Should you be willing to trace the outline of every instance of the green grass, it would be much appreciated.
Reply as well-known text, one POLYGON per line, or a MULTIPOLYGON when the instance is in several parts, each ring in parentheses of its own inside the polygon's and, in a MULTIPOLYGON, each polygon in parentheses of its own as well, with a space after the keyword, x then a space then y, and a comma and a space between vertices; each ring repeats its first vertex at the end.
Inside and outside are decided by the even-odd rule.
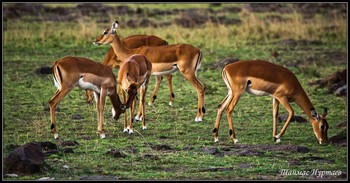
MULTIPOLYGON (((197 105, 197 95, 192 85, 179 73, 174 74, 173 81, 175 100, 172 109, 168 105, 169 99, 168 88, 165 79, 161 85, 154 106, 146 106, 148 130, 142 131, 140 123, 134 122, 135 133, 131 135, 122 133, 123 127, 123 116, 116 122, 111 119, 111 103, 107 101, 105 112, 105 121, 106 139, 99 139, 97 132, 97 113, 94 105, 90 106, 85 103, 85 92, 77 88, 67 95, 58 106, 59 110, 56 115, 58 132, 62 141, 75 140, 80 144, 73 147, 74 153, 63 153, 63 147, 59 146, 59 153, 51 155, 45 158, 46 165, 41 172, 31 175, 21 175, 17 178, 5 178, 5 180, 33 180, 43 177, 53 177, 57 180, 77 180, 83 176, 93 175, 116 176, 122 180, 236 180, 269 179, 302 180, 343 179, 338 177, 280 176, 280 169, 341 171, 345 173, 347 169, 347 148, 333 145, 319 145, 314 136, 310 123, 291 123, 282 139, 282 145, 290 144, 308 147, 311 151, 307 153, 264 151, 262 156, 216 156, 203 152, 200 148, 218 148, 221 153, 224 146, 236 147, 229 137, 227 119, 224 112, 221 122, 218 143, 214 143, 212 134, 218 105, 227 94, 227 89, 221 77, 221 68, 213 68, 214 64, 227 57, 236 57, 242 59, 262 59, 271 61, 269 49, 277 49, 281 56, 280 66, 289 63, 300 63, 300 69, 291 67, 320 114, 325 106, 330 110, 327 119, 330 125, 328 136, 331 137, 343 130, 333 126, 347 119, 347 104, 344 98, 330 94, 324 89, 318 89, 308 86, 308 82, 327 77, 332 73, 347 67, 346 63, 332 63, 325 52, 347 52, 343 35, 330 39, 323 37, 324 42, 320 45, 300 45, 293 47, 277 45, 283 38, 268 38, 265 33, 250 35, 240 31, 242 27, 206 24, 205 27, 188 29, 174 25, 163 28, 138 28, 132 29, 121 25, 117 32, 124 37, 134 34, 153 34, 166 39, 171 43, 187 43, 201 48, 203 55, 202 66, 197 75, 206 87, 205 100, 206 113, 202 123, 194 122, 197 105), (116 158, 106 153, 112 148, 121 151, 128 156, 124 158, 116 158), (311 156, 321 157, 335 162, 329 163, 306 160, 311 156), (171 150, 154 150, 153 145, 169 144, 171 150), (73 114, 81 114, 85 119, 71 120, 73 114), (287 162, 292 159, 300 160, 300 165, 292 165, 287 162), (311 64, 305 60, 310 56, 315 57, 315 61, 311 64), (136 153, 129 152, 131 147, 136 148, 136 153), (225 170, 214 170, 221 167, 225 170), (185 149, 192 146, 191 150, 185 149), (62 167, 68 165, 68 169, 62 167)), ((111 24, 96 24, 93 20, 78 23, 24 22, 20 19, 12 22, 4 22, 3 65, 3 158, 13 150, 12 145, 22 145, 29 142, 49 141, 57 144, 50 132, 50 113, 44 109, 48 107, 48 101, 56 89, 51 75, 38 75, 34 73, 38 67, 49 66, 56 60, 68 55, 85 57, 101 62, 109 46, 93 46, 92 40, 111 24)), ((241 144, 254 145, 273 145, 272 130, 272 99, 268 97, 260 97, 244 94, 233 112, 233 120, 236 134, 241 144)), ((162 8, 166 9, 177 8, 208 8, 207 4, 192 5, 182 4, 178 6, 145 4, 138 4, 131 7, 162 8)), ((156 79, 152 76, 147 95, 147 103, 156 79)), ((298 106, 293 103, 295 114, 306 117, 298 106)), ((301 36, 276 31, 282 35, 294 38, 301 36)), ((286 114, 285 108, 280 108, 280 114, 286 114)), ((284 124, 278 122, 279 128, 284 124)))

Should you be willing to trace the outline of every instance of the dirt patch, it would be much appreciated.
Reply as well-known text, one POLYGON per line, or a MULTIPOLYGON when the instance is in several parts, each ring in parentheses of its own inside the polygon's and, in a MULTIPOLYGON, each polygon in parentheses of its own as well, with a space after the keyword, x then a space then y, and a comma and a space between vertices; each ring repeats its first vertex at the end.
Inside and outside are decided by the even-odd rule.
POLYGON ((213 23, 218 23, 230 25, 234 24, 238 24, 241 22, 239 19, 229 18, 225 16, 216 16, 217 13, 234 12, 239 12, 241 8, 235 7, 226 7, 216 12, 210 9, 196 9, 198 8, 186 9, 160 10, 155 9, 151 11, 139 8, 133 9, 128 6, 120 5, 122 6, 108 6, 98 3, 85 3, 79 4, 75 7, 67 8, 57 7, 55 8, 43 6, 42 4, 36 3, 14 3, 4 7, 4 21, 21 18, 27 16, 34 16, 26 21, 73 21, 77 22, 83 19, 90 19, 91 16, 98 17, 97 22, 107 23, 111 20, 109 14, 113 14, 114 16, 123 15, 128 15, 133 18, 136 15, 143 17, 150 17, 180 14, 180 18, 163 22, 157 23, 149 19, 145 18, 130 19, 126 24, 128 26, 132 28, 141 27, 160 27, 172 25, 174 21, 178 25, 185 27, 193 27, 202 25, 209 21, 213 23))
POLYGON ((290 159, 289 161, 288 159, 288 164, 291 166, 295 166, 303 164, 299 161, 301 160, 294 159, 290 159))
POLYGON ((345 128, 344 130, 343 130, 338 134, 329 138, 329 142, 332 144, 334 144, 338 146, 345 147, 347 146, 347 132, 345 128))
POLYGON ((190 28, 192 28, 198 25, 202 25, 208 21, 209 19, 209 18, 205 12, 194 9, 189 9, 182 12, 181 13, 181 17, 175 19, 175 23, 183 27, 190 28))
POLYGON ((235 168, 233 167, 214 167, 212 168, 206 168, 198 170, 200 172, 210 172, 225 171, 231 171, 235 168))
POLYGON ((313 18, 315 14, 319 13, 320 14, 328 14, 330 15, 335 14, 346 15, 347 10, 347 6, 346 3, 295 3, 293 5, 297 12, 302 13, 304 19, 308 19, 313 18))
POLYGON ((322 163, 333 164, 336 162, 333 160, 331 160, 320 157, 311 156, 309 157, 304 157, 299 159, 302 161, 315 161, 319 163, 322 163))
POLYGON ((37 68, 35 71, 35 73, 41 75, 52 74, 53 73, 52 68, 53 67, 44 66, 37 68))
POLYGON ((149 159, 154 160, 158 160, 161 159, 157 156, 159 155, 149 154, 145 154, 141 157, 142 160, 149 159))
POLYGON ((245 9, 251 12, 261 13, 266 12, 270 12, 287 13, 292 13, 293 11, 293 9, 289 7, 285 4, 277 3, 249 3, 251 4, 246 4, 242 7, 245 9))
POLYGON ((345 70, 338 71, 329 76, 324 79, 322 79, 312 82, 309 83, 310 86, 317 85, 316 89, 321 88, 319 87, 326 88, 327 88, 329 94, 333 93, 336 94, 338 96, 346 97, 347 95, 347 69, 343 69, 345 70))
MULTIPOLYGON (((169 15, 180 15, 173 19, 158 23, 146 18, 132 18, 125 24, 132 28, 149 26, 154 27, 159 27, 168 26, 174 24, 189 28, 200 26, 208 22, 216 24, 234 25, 242 23, 240 19, 230 18, 227 16, 220 14, 231 13, 240 13, 244 9, 249 11, 258 13, 263 12, 275 12, 283 14, 289 13, 293 13, 294 9, 303 14, 304 19, 313 18, 316 13, 321 13, 333 15, 336 14, 340 14, 346 17, 347 7, 345 3, 304 3, 294 4, 293 7, 283 3, 256 3, 244 4, 243 7, 224 7, 218 10, 210 8, 205 9, 201 8, 179 9, 165 10, 151 9, 153 10, 139 8, 133 9, 126 5, 114 6, 109 6, 99 3, 85 3, 77 4, 76 7, 48 7, 38 3, 12 3, 4 7, 4 21, 20 18, 24 18, 28 21, 69 21, 78 22, 83 19, 91 19, 91 17, 97 17, 97 22, 107 23, 111 21, 110 18, 111 14, 117 17, 121 15, 128 15, 131 17, 159 17, 169 15), (33 15, 33 18, 28 17, 33 15)), ((285 21, 289 20, 276 15, 269 15, 265 19, 275 22, 285 21)), ((220 4, 210 5, 211 7, 215 6, 218 7, 222 5, 220 4)))
MULTIPOLYGON (((301 116, 294 115, 293 117, 292 115, 291 122, 304 123, 308 122, 306 121, 308 120, 301 116)), ((282 116, 278 116, 278 122, 285 122, 287 120, 288 116, 289 115, 280 115, 282 116)))
POLYGON ((223 7, 222 9, 217 11, 216 13, 229 13, 227 12, 232 13, 240 13, 242 9, 243 8, 237 7, 223 7))
POLYGON ((347 127, 347 121, 343 121, 343 122, 338 123, 335 125, 333 126, 337 128, 342 128, 347 127))
POLYGON ((94 139, 90 136, 84 135, 83 134, 82 139, 86 140, 90 140, 94 139))
POLYGON ((94 175, 96 176, 84 176, 80 177, 80 180, 118 180, 120 179, 116 176, 108 175, 104 176, 98 175, 94 175))
POLYGON ((227 16, 214 16, 216 13, 211 12, 211 10, 201 9, 186 9, 188 10, 184 10, 180 11, 180 18, 175 18, 175 20, 174 20, 176 24, 182 26, 182 27, 191 28, 198 26, 204 25, 205 23, 210 22, 215 24, 236 25, 241 23, 241 19, 229 18, 225 17, 227 16), (213 15, 210 14, 215 14, 213 15))
POLYGON ((291 46, 289 47, 298 46, 314 46, 321 45, 324 43, 318 40, 307 40, 303 39, 297 40, 290 38, 286 38, 288 39, 284 39, 277 43, 280 46, 291 46))
POLYGON ((76 141, 64 141, 60 142, 57 144, 63 147, 70 146, 75 146, 80 144, 76 141))
POLYGON ((76 120, 80 120, 85 118, 79 114, 73 114, 71 118, 71 119, 76 120))
POLYGON ((218 148, 201 148, 200 151, 205 153, 213 155, 220 154, 220 150, 219 152, 218 148))
POLYGON ((133 154, 138 152, 137 148, 134 146, 129 146, 124 148, 123 147, 122 151, 127 152, 129 154, 133 154))
POLYGON ((336 162, 333 160, 320 157, 312 156, 307 156, 309 157, 304 157, 296 159, 290 159, 288 160, 288 164, 291 166, 296 166, 308 164, 310 162, 315 162, 325 164, 323 163, 329 164, 333 164, 336 162))
POLYGON ((230 156, 234 155, 239 156, 263 156, 266 152, 270 151, 291 152, 302 153, 306 153, 310 151, 309 148, 303 146, 287 145, 252 145, 238 144, 233 145, 235 146, 214 147, 208 147, 199 149, 200 152, 207 153, 216 156, 230 156))
POLYGON ((111 148, 107 153, 106 151, 106 155, 111 155, 116 158, 123 158, 127 156, 127 155, 118 150, 111 148))
POLYGON ((159 144, 161 145, 151 145, 151 148, 155 150, 172 150, 172 149, 169 145, 163 144, 159 144))

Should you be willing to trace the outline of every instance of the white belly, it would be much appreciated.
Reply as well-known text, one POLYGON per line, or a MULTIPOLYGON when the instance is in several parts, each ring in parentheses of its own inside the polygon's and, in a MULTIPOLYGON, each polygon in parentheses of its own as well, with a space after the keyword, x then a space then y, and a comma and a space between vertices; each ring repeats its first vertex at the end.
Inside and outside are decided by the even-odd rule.
POLYGON ((259 96, 273 96, 271 94, 264 91, 252 89, 248 87, 247 87, 245 91, 250 94, 256 95, 259 96))
POLYGON ((161 75, 165 75, 173 73, 177 71, 178 69, 179 68, 175 65, 173 65, 172 69, 166 71, 156 72, 152 72, 151 75, 156 75, 154 76, 161 75))
POLYGON ((95 92, 100 93, 100 88, 97 86, 89 82, 87 82, 83 81, 83 78, 80 78, 77 84, 81 89, 88 90, 93 90, 95 92))

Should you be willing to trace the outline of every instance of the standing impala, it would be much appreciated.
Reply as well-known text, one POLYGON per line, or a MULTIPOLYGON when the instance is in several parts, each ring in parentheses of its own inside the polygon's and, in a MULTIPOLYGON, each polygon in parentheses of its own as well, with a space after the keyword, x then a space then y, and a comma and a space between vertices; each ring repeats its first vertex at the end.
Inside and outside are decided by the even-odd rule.
POLYGON ((77 57, 64 57, 54 63, 53 69, 54 81, 57 90, 54 94, 49 101, 50 107, 51 131, 54 135, 54 138, 57 139, 58 135, 56 128, 55 121, 55 109, 58 103, 76 86, 80 87, 81 89, 94 91, 96 101, 96 105, 98 114, 98 126, 97 130, 101 138, 105 138, 105 134, 103 130, 105 99, 108 95, 113 106, 114 112, 113 118, 116 120, 118 119, 121 113, 125 112, 125 106, 121 104, 120 99, 116 91, 116 79, 112 71, 109 67, 85 58, 77 57))
POLYGON ((235 135, 232 120, 232 112, 237 103, 244 91, 248 93, 260 96, 267 95, 273 97, 273 136, 275 141, 280 142, 280 138, 285 132, 294 113, 293 109, 289 103, 295 101, 303 110, 308 117, 312 125, 314 133, 319 143, 322 144, 327 142, 327 131, 329 127, 326 118, 327 108, 322 115, 318 115, 308 96, 293 73, 286 68, 271 63, 266 61, 256 60, 250 60, 248 61, 238 61, 227 65, 223 68, 222 75, 224 81, 228 88, 228 93, 224 100, 220 103, 213 132, 214 140, 216 143, 218 140, 218 131, 223 110, 227 107, 226 112, 230 129, 229 133, 234 143, 238 142, 235 135), (280 102, 285 108, 290 113, 284 125, 279 134, 276 135, 277 129, 277 118, 280 102))
MULTIPOLYGON (((168 45, 168 42, 156 36, 150 35, 133 35, 122 39, 122 43, 126 48, 130 49, 137 48, 143 46, 159 46, 168 45)), ((104 65, 106 65, 113 69, 114 68, 119 68, 122 62, 123 61, 119 60, 112 47, 110 47, 102 63, 104 65)), ((150 99, 149 104, 150 105, 152 105, 157 96, 156 95, 159 88, 160 83, 163 78, 162 75, 156 75, 156 82, 155 87, 150 99)), ((167 79, 168 81, 168 85, 170 93, 170 100, 169 104, 171 107, 174 100, 174 96, 175 98, 172 88, 172 75, 170 74, 166 74, 167 79)), ((91 90, 87 90, 86 93, 87 99, 87 103, 91 103, 93 94, 91 90)), ((140 108, 138 113, 139 115, 140 113, 140 108)))
POLYGON ((163 46, 152 47, 144 46, 138 48, 132 49, 127 49, 122 43, 119 37, 116 32, 118 25, 118 21, 115 21, 112 25, 112 27, 105 30, 103 34, 97 37, 93 43, 96 45, 107 44, 111 44, 115 53, 118 54, 118 58, 122 60, 126 59, 130 56, 134 54, 141 54, 146 56, 148 60, 152 63, 152 75, 162 75, 169 74, 174 72, 178 69, 182 74, 195 88, 197 92, 198 100, 198 104, 197 113, 195 121, 202 121, 205 112, 204 103, 204 85, 198 80, 197 75, 197 71, 200 66, 202 55, 201 51, 197 48, 187 44, 179 44, 163 46))
POLYGON ((152 69, 152 65, 150 61, 149 62, 145 56, 137 54, 131 56, 120 65, 120 69, 118 75, 118 82, 122 90, 123 97, 125 105, 130 108, 130 112, 129 125, 127 125, 127 115, 124 116, 124 132, 129 132, 129 134, 133 133, 133 126, 132 124, 133 120, 133 116, 135 109, 135 104, 136 102, 135 97, 139 90, 140 96, 140 104, 139 109, 141 109, 142 122, 143 130, 147 129, 146 128, 145 117, 145 98, 147 90, 148 84, 152 69), (126 93, 128 93, 128 99, 126 99, 126 93))

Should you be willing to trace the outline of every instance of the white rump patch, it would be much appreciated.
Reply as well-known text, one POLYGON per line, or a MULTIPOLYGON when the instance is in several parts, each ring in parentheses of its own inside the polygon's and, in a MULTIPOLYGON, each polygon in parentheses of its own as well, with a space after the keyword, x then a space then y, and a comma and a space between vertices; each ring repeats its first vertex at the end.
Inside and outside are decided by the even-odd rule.
POLYGON ((53 77, 54 81, 54 83, 55 87, 59 90, 61 90, 61 88, 60 84, 55 77, 53 77))

